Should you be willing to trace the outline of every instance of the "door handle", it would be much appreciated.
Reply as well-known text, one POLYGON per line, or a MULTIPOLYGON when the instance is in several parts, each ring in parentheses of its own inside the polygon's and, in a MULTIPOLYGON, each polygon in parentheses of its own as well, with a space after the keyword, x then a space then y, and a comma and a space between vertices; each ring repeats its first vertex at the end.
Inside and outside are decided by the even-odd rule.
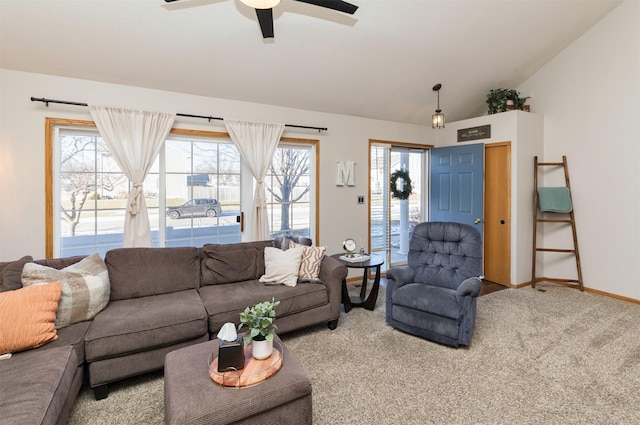
POLYGON ((481 222, 482 220, 479 218, 475 218, 474 221, 475 224, 477 224, 481 222))
POLYGON ((241 233, 244 232, 244 212, 241 211, 239 215, 236 218, 236 222, 240 224, 240 231, 241 233))

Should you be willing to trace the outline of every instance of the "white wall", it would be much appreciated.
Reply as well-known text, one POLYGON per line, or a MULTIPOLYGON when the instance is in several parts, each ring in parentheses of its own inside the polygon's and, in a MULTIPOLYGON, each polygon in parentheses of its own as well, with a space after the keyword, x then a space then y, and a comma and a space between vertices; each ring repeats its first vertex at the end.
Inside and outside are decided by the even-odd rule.
MULTIPOLYGON (((517 89, 524 95, 533 97, 529 100, 533 111, 544 115, 544 161, 556 162, 566 155, 568 160, 584 282, 586 287, 635 299, 640 299, 640 282, 637 276, 637 268, 640 258, 640 1, 627 0, 551 61, 517 89)), ((546 276, 575 274, 575 264, 566 262, 549 262, 544 271, 546 276)), ((544 243, 565 244, 567 240, 558 236, 558 240, 550 239, 544 243)))
MULTIPOLYGON (((0 69, 0 223, 0 261, 9 261, 28 254, 38 259, 45 256, 44 131, 45 117, 92 120, 87 108, 52 104, 47 109, 43 103, 29 101, 31 96, 142 109, 177 112, 263 122, 281 122, 292 124, 328 127, 328 131, 320 134, 314 131, 285 129, 284 136, 320 139, 319 177, 320 204, 319 243, 328 246, 328 253, 342 252, 341 243, 348 236, 367 239, 367 205, 356 205, 357 195, 367 195, 368 142, 369 138, 407 142, 432 144, 433 131, 430 126, 420 126, 308 111, 190 95, 35 74, 0 69), (335 185, 336 160, 355 160, 356 185, 352 187, 335 185)), ((178 117, 174 127, 226 131, 221 121, 215 121, 210 124, 205 120, 178 117)))

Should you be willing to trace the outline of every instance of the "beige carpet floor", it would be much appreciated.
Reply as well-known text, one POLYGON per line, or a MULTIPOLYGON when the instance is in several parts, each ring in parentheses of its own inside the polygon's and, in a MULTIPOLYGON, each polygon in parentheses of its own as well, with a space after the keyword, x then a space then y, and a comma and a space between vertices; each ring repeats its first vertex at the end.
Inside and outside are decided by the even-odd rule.
MULTIPOLYGON (((300 361, 312 378, 314 424, 635 424, 640 424, 640 305, 630 303, 551 284, 539 283, 536 290, 530 288, 502 290, 479 298, 476 329, 470 348, 455 349, 428 342, 393 329, 384 322, 384 292, 381 292, 374 312, 356 308, 341 316, 338 328, 333 332, 322 326, 281 336, 284 342, 300 361)), ((162 373, 156 373, 114 384, 107 400, 95 401, 90 390, 83 387, 69 423, 76 425, 121 424, 161 424, 164 418, 162 373)))

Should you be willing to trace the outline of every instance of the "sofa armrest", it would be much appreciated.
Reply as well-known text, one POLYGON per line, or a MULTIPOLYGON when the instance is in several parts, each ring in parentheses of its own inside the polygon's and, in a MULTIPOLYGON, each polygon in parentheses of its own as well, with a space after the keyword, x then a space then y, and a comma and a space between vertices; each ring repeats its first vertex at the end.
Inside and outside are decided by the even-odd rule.
POLYGON ((331 314, 331 320, 337 320, 340 316, 342 283, 348 273, 347 267, 339 261, 327 255, 325 255, 322 261, 319 274, 319 277, 322 283, 326 286, 328 291, 331 314))
POLYGON ((412 282, 414 277, 414 271, 411 267, 407 266, 397 267, 389 269, 386 273, 387 283, 387 292, 389 293, 398 288, 402 286, 412 282))
POLYGON ((411 267, 407 266, 401 267, 389 268, 386 272, 387 285, 385 293, 385 301, 386 305, 385 318, 388 323, 393 323, 393 293, 396 289, 413 281, 415 273, 411 267))
POLYGON ((477 297, 480 291, 482 283, 481 279, 478 277, 472 277, 465 280, 458 286, 456 295, 459 297, 471 296, 472 297, 477 297))

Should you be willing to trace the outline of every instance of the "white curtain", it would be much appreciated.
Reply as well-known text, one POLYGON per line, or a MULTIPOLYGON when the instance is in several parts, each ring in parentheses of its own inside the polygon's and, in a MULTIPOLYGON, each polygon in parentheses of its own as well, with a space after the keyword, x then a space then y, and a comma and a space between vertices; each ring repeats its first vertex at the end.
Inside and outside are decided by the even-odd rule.
POLYGON ((90 112, 102 137, 118 165, 132 183, 132 189, 129 194, 127 204, 128 208, 125 217, 123 247, 151 247, 151 237, 150 224, 143 189, 143 183, 172 127, 176 115, 172 113, 164 113, 132 110, 93 105, 89 105, 90 112))
POLYGON ((284 128, 284 124, 265 124, 240 121, 229 121, 225 120, 225 124, 232 140, 250 169, 256 181, 252 210, 250 215, 249 232, 249 241, 266 240, 270 238, 267 210, 266 193, 264 178, 271 162, 284 128))

